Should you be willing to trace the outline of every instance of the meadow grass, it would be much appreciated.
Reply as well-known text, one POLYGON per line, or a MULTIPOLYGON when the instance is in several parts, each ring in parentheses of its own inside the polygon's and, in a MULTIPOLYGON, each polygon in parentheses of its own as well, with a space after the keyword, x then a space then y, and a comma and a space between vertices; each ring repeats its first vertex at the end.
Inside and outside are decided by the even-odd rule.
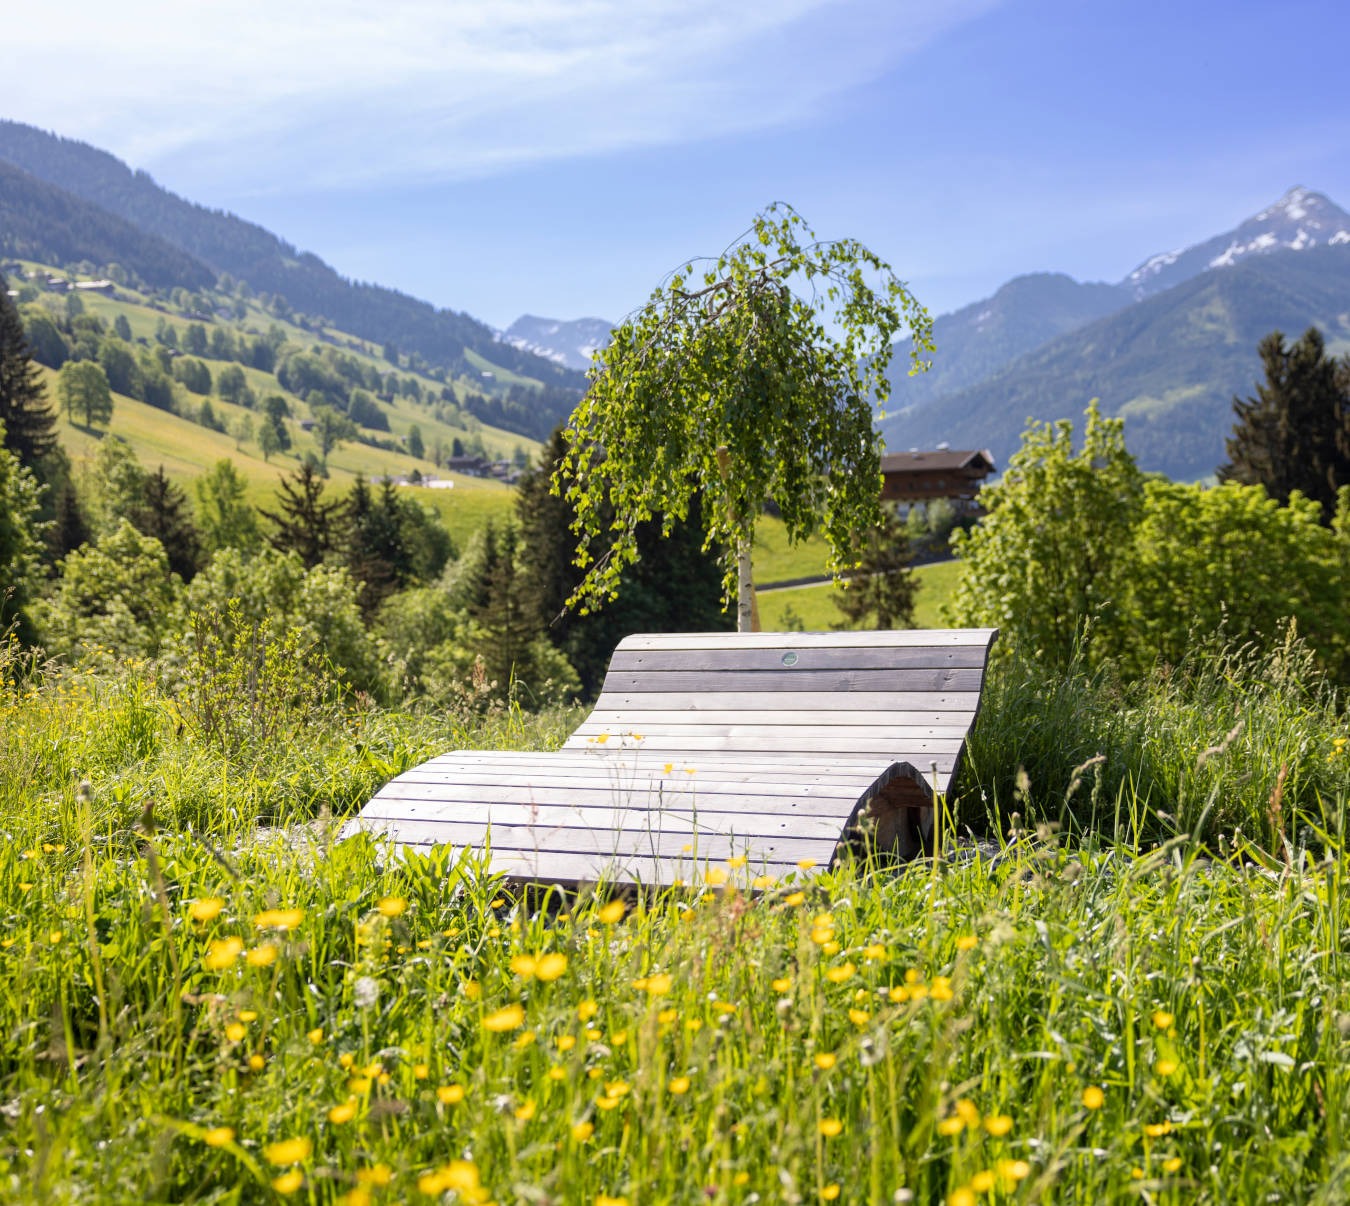
MULTIPOLYGON (((828 583, 760 592, 757 600, 762 627, 767 631, 781 631, 794 621, 807 631, 831 630, 843 621, 843 615, 834 602, 836 587, 828 583)), ((953 593, 960 570, 960 561, 952 560, 914 567, 913 572, 919 588, 916 596, 913 628, 937 628, 947 626, 941 611, 953 593)))
MULTIPOLYGON (((1284 774, 1285 842, 1264 839, 1257 823, 1271 802, 1237 795, 1254 814, 1221 847, 1202 823, 1161 837, 1135 822, 1054 828, 1049 761, 1012 779, 1024 820, 1015 836, 897 871, 856 863, 766 886, 762 892, 526 893, 484 875, 472 854, 404 855, 365 838, 336 843, 334 826, 390 775, 445 747, 554 748, 576 714, 455 716, 339 707, 305 714, 277 740, 229 758, 199 738, 148 665, 111 675, 18 676, 11 658, 0 696, 0 1035, 0 1198, 17 1202, 701 1202, 1333 1202, 1345 1200, 1350 1010, 1344 975, 1344 793, 1325 802, 1316 852, 1295 841, 1310 795, 1284 774)), ((1234 699, 1267 716, 1199 765, 1230 759, 1224 792, 1289 751, 1268 743, 1295 723, 1332 775, 1342 775, 1333 698, 1318 689, 1294 704, 1295 650, 1283 666, 1237 657, 1247 677, 1222 696, 1217 680, 1177 674, 1139 694, 1134 724, 1168 722, 1177 766, 1188 730, 1202 741, 1234 699)), ((1039 705, 1053 740, 1094 749, 1106 726, 1103 681, 1034 682, 1027 665, 1010 660, 994 667, 960 806, 994 790, 993 762, 1035 727, 1017 709, 1039 705)), ((1146 800, 1127 775, 1126 818, 1164 812, 1162 775, 1146 800)))

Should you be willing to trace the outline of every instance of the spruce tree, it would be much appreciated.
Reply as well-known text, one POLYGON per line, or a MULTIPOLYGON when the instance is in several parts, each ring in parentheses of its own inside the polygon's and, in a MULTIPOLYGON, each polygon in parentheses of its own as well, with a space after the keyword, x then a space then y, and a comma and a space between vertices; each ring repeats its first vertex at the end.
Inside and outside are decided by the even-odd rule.
POLYGON ((864 547, 861 566, 844 573, 842 589, 836 593, 834 603, 845 618, 839 627, 889 629, 910 627, 913 623, 914 603, 917 586, 910 568, 911 554, 906 526, 900 522, 894 510, 883 506, 883 522, 871 532, 864 547))
POLYGON ((261 514, 275 523, 278 530, 268 538, 278 550, 297 552, 308 569, 318 565, 331 553, 341 553, 345 542, 348 507, 346 500, 322 501, 324 485, 319 465, 306 460, 290 479, 281 480, 277 512, 262 510, 261 514))
POLYGON ((200 566, 201 543, 185 492, 169 480, 162 465, 155 472, 146 477, 141 503, 134 514, 129 517, 139 532, 159 540, 165 551, 170 571, 178 574, 184 583, 190 582, 200 566))
POLYGON ((1329 523, 1335 513, 1337 488, 1350 483, 1350 357, 1338 361, 1326 355, 1322 333, 1313 326, 1289 348, 1278 330, 1263 338, 1258 348, 1265 370, 1265 382, 1258 383, 1256 397, 1234 398, 1235 423, 1232 437, 1225 442, 1230 461, 1218 469, 1219 480, 1263 485, 1269 495, 1285 505, 1294 489, 1320 504, 1323 523, 1329 523))
POLYGON ((638 561, 625 569, 617 596, 596 611, 567 611, 565 606, 584 574, 575 564, 576 536, 571 526, 575 514, 572 504, 550 490, 551 475, 566 446, 561 429, 554 431, 535 468, 523 475, 518 485, 517 515, 522 528, 522 561, 527 570, 532 601, 540 627, 574 667, 588 696, 598 692, 616 643, 625 636, 640 632, 681 632, 730 630, 734 617, 723 608, 721 572, 717 549, 705 550, 700 496, 694 496, 687 521, 674 523, 669 536, 663 536, 661 515, 638 526, 638 561))
POLYGON ((19 313, 8 293, 7 280, 0 274, 0 423, 5 427, 4 447, 15 455, 21 465, 31 468, 40 475, 39 462, 56 447, 56 414, 46 400, 44 384, 38 367, 33 360, 19 313))
POLYGON ((374 497, 363 477, 358 477, 347 499, 348 512, 347 565, 358 584, 358 601, 364 616, 369 620, 388 596, 406 585, 412 575, 412 558, 403 529, 403 518, 395 488, 388 477, 383 481, 379 498, 374 497))

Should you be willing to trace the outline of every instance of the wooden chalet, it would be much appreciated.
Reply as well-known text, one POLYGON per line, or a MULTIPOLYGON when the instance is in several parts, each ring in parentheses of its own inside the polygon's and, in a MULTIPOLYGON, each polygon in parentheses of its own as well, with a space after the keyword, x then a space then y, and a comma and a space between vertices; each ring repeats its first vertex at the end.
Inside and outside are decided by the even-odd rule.
POLYGON ((882 501, 913 503, 944 499, 973 501, 980 485, 995 469, 992 454, 986 450, 961 450, 940 449, 931 451, 913 451, 884 454, 880 459, 883 476, 882 501))

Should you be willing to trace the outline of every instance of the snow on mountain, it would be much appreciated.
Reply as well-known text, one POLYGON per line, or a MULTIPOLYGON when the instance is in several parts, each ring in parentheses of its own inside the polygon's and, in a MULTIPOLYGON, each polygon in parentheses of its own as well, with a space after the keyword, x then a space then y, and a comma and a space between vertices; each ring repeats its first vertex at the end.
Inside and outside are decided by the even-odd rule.
POLYGON ((589 368, 595 352, 608 344, 613 324, 600 318, 585 318, 569 321, 523 315, 498 336, 503 342, 544 357, 566 367, 583 371, 589 368))
POLYGON ((1129 274, 1121 284, 1139 300, 1165 290, 1208 269, 1230 267, 1249 255, 1265 254, 1278 250, 1304 250, 1315 246, 1350 242, 1350 215, 1321 194, 1302 187, 1294 187, 1275 203, 1229 232, 1214 237, 1198 245, 1152 256, 1129 274))

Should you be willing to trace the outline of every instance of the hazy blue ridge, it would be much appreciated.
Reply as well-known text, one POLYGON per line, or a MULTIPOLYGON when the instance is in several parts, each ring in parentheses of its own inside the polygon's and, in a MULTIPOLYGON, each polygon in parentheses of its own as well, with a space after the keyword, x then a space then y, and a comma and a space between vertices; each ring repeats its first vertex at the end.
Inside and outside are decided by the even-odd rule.
POLYGON ((1256 346, 1274 328, 1294 338, 1312 324, 1324 330, 1334 352, 1350 348, 1350 244, 1254 256, 1228 267, 1211 269, 1027 352, 981 383, 946 396, 921 410, 887 419, 881 426, 889 448, 898 449, 948 442, 955 447, 990 448, 1000 466, 1006 465, 1027 420, 1079 419, 1089 399, 1099 396, 1104 413, 1126 417, 1126 442, 1144 467, 1182 480, 1208 476, 1224 459, 1224 439, 1231 433, 1233 395, 1251 395, 1262 372, 1256 346))

